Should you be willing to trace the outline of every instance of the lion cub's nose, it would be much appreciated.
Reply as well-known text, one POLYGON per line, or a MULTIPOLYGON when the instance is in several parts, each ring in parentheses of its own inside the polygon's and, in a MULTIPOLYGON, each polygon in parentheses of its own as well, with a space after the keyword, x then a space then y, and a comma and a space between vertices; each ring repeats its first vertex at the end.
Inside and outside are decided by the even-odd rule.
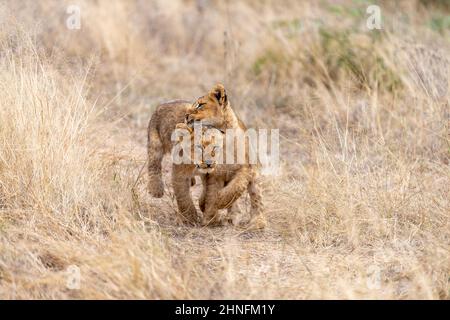
POLYGON ((210 166, 214 163, 213 162, 212 160, 205 160, 205 164, 209 167, 212 167, 210 166))

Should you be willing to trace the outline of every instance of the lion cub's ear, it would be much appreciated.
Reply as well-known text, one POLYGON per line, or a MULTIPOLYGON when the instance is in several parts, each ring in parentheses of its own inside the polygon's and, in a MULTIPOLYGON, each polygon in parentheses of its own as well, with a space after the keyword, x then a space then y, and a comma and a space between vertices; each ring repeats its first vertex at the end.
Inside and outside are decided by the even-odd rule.
POLYGON ((227 103, 227 96, 226 91, 223 85, 221 84, 216 84, 210 92, 209 95, 217 100, 221 106, 225 107, 227 103))

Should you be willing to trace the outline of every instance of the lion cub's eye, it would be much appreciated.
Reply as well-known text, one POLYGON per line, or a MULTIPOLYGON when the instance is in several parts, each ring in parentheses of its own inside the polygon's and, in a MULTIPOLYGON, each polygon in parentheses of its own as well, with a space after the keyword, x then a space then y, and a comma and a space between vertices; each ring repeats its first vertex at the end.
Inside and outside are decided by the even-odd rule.
POLYGON ((203 109, 203 105, 204 107, 205 103, 198 103, 195 109, 198 110, 199 110, 203 109))

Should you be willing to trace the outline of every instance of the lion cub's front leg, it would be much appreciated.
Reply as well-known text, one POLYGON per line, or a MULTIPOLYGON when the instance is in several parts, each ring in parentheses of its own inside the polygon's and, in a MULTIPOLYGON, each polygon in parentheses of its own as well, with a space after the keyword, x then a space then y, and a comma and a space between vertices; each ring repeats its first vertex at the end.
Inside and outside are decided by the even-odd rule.
POLYGON ((251 178, 252 173, 247 167, 243 167, 238 170, 234 176, 227 184, 222 190, 220 190, 217 196, 217 206, 220 208, 230 208, 235 202, 245 191, 248 185, 251 178))
POLYGON ((199 198, 199 207, 200 209, 204 214, 205 210, 206 198, 207 190, 206 179, 206 175, 201 175, 201 179, 202 185, 203 187, 202 192, 199 198))
POLYGON ((229 217, 234 226, 245 226, 249 229, 262 229, 266 227, 266 222, 263 211, 262 193, 259 187, 258 173, 248 167, 242 167, 221 191, 218 193, 217 204, 218 208, 229 208, 229 217), (250 211, 250 220, 243 218, 236 201, 241 195, 247 189, 249 195, 251 208, 250 211))
POLYGON ((181 215, 184 221, 194 223, 196 222, 198 218, 197 211, 191 197, 190 189, 192 176, 191 171, 182 165, 174 165, 172 172, 172 184, 178 208, 181 215))
POLYGON ((203 186, 203 192, 200 198, 199 203, 200 207, 203 212, 203 216, 202 225, 219 225, 223 223, 223 220, 220 214, 218 205, 217 200, 219 189, 223 188, 224 182, 223 180, 213 175, 210 174, 202 176, 203 186))

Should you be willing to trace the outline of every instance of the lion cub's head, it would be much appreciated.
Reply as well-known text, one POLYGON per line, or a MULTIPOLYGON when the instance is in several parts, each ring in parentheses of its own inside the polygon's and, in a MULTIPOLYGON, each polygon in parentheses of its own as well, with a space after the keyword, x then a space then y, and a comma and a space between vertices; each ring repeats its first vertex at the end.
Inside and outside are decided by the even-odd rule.
POLYGON ((186 124, 192 125, 196 121, 201 121, 205 125, 220 128, 224 125, 225 121, 224 113, 224 109, 227 107, 228 101, 227 95, 224 86, 221 84, 217 84, 205 95, 197 99, 197 101, 188 110, 186 114, 186 124))
POLYGON ((189 131, 190 139, 190 145, 191 149, 190 155, 191 163, 195 165, 197 171, 202 174, 212 173, 216 168, 217 164, 222 161, 223 140, 224 132, 210 126, 200 125, 195 125, 192 127, 184 123, 178 123, 175 129, 183 129, 189 131))

